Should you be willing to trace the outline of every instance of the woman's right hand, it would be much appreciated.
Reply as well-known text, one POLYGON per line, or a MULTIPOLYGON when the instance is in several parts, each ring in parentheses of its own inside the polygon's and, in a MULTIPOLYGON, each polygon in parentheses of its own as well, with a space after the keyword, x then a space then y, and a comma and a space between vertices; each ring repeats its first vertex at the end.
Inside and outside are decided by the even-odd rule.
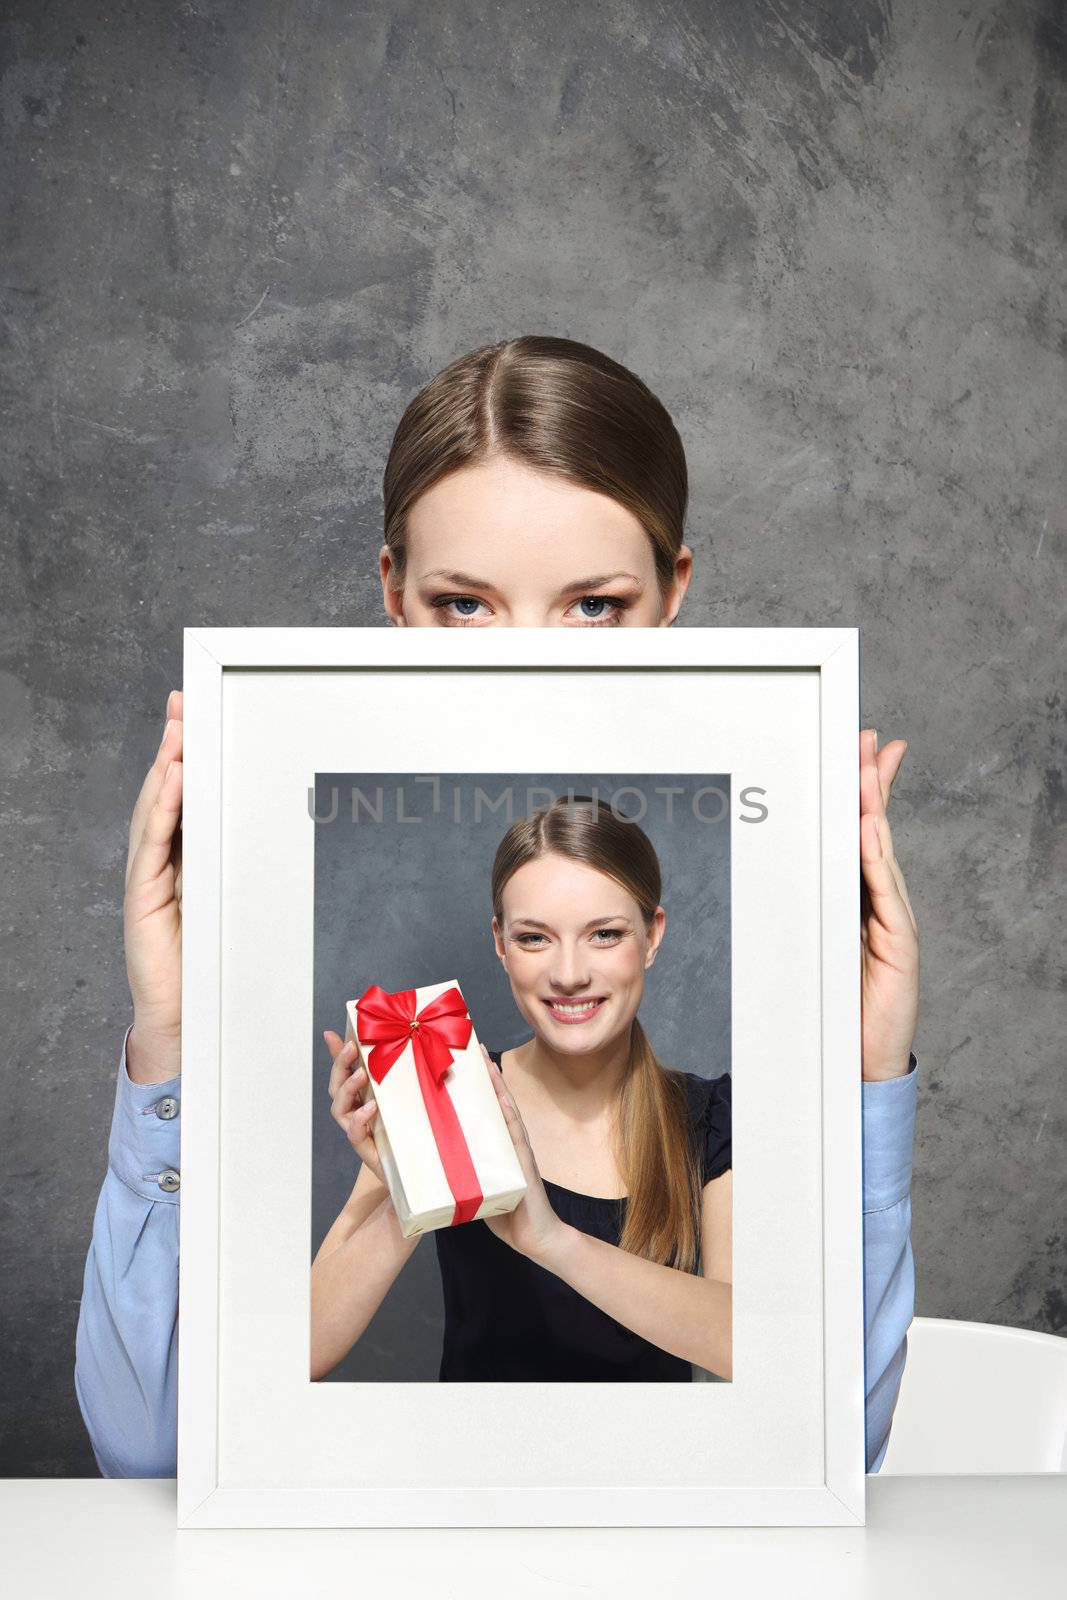
POLYGON ((377 1112, 354 1041, 347 1042, 330 1029, 322 1033, 333 1061, 329 1083, 332 1115, 363 1162, 351 1194, 320 1245, 311 1267, 310 1363, 309 1376, 313 1382, 327 1375, 358 1341, 376 1313, 393 1280, 418 1245, 420 1235, 404 1238, 370 1129, 377 1112))
POLYGON ((324 1037, 333 1059, 329 1088, 331 1099, 331 1114, 338 1123, 361 1160, 387 1188, 387 1183, 371 1130, 377 1111, 377 1104, 367 1092, 367 1076, 354 1040, 344 1042, 336 1032, 324 1030, 324 1037))
POLYGON ((138 795, 130 826, 124 902, 124 938, 127 970, 135 1022, 127 1044, 127 1067, 134 1082, 162 1082, 180 1072, 181 1028, 181 910, 182 888, 181 819, 183 776, 183 693, 173 689, 168 697, 163 738, 138 795))

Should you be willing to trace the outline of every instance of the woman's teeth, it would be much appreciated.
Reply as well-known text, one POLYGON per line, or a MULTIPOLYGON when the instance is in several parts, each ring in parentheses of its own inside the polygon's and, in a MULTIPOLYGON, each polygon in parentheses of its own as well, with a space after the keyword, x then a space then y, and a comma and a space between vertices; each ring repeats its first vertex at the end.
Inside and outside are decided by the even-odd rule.
POLYGON ((552 1002, 545 1002, 553 1015, 562 1020, 569 1022, 575 1022, 587 1019, 596 1013, 603 1003, 603 998, 594 1001, 568 1004, 552 1002))

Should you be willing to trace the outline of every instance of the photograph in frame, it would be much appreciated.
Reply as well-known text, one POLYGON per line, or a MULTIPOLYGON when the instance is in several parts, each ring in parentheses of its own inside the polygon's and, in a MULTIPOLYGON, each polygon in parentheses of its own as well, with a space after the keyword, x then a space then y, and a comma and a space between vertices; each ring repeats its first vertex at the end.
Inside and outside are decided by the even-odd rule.
MULTIPOLYGON (((703 1253, 700 1216, 704 1187, 730 1173, 730 774, 330 773, 315 775, 315 1026, 312 1050, 322 1064, 309 1075, 313 1124, 312 1257, 349 1251, 350 1263, 312 1297, 311 1376, 321 1381, 729 1381, 727 1363, 715 1357, 716 1305, 708 1302, 706 1367, 643 1336, 491 1230, 486 1215, 513 1209, 522 1180, 479 1045, 484 1044, 506 1075, 532 1039, 546 1036, 567 1063, 619 1035, 619 1018, 635 1011, 642 1047, 633 1067, 631 1120, 654 1122, 661 1105, 643 1106, 641 1072, 665 1081, 665 1101, 693 1150, 690 1236, 670 1228, 671 1182, 685 1190, 683 1152, 668 1135, 634 1151, 633 1165, 651 1189, 645 1238, 625 1238, 627 1187, 537 1163, 554 1211, 592 1236, 682 1264, 685 1271, 729 1274, 732 1235, 727 1196, 709 1194, 710 1236, 703 1253), (432 1236, 409 1255, 394 1236, 404 1262, 369 1318, 351 1283, 377 1245, 372 1233, 361 1248, 349 1215, 359 1210, 359 1155, 345 1133, 350 1117, 321 1091, 330 1066, 321 1035, 329 1026, 346 1035, 344 1009, 370 1032, 356 1060, 376 1102, 376 1154, 387 1160, 402 1231, 432 1236), (429 1015, 458 984, 442 976, 442 959, 460 974, 458 1020, 470 1009, 462 1043, 448 1011, 441 1020, 442 1083, 419 1061, 409 1019, 429 1015), (493 928, 495 864, 501 910, 543 922, 493 928), (639 896, 661 911, 646 935, 639 896), (657 1225, 675 1244, 655 1248, 657 1225), (404 915, 397 915, 397 885, 405 886, 404 915), (557 1023, 556 1001, 571 1013, 557 1023), (396 1172, 398 1153, 411 1173, 396 1172)), ((744 796, 740 812, 758 826, 768 809, 756 794, 744 796)))
MULTIPOLYGON (((447 639, 358 629, 187 629, 186 980, 198 1003, 186 1009, 186 1204, 182 1214, 183 1333, 179 1373, 179 1526, 724 1525, 861 1523, 864 1517, 861 1156, 856 909, 858 645, 856 629, 692 629, 646 638, 535 637, 533 629, 447 639), (315 1202, 315 1150, 330 1112, 322 1029, 340 1029, 346 1003, 376 981, 387 991, 466 976, 446 921, 423 922, 404 955, 420 903, 417 859, 396 849, 376 865, 377 909, 317 882, 315 802, 323 776, 404 781, 439 774, 463 786, 544 778, 553 792, 614 781, 729 782, 729 927, 717 959, 730 974, 728 1052, 715 1062, 672 1045, 663 1055, 683 1068, 736 1074, 731 1123, 743 1156, 733 1196, 733 1369, 729 1383, 615 1383, 607 1406, 603 1382, 439 1382, 431 1364, 432 1334, 398 1349, 390 1371, 324 1382, 309 1376, 309 1258, 330 1203, 315 1202), (358 917, 379 916, 389 965, 376 973, 352 932, 358 917), (759 796, 766 822, 742 822, 741 792, 759 796), (419 1381, 396 1376, 407 1357, 418 1358, 419 1381), (318 926, 317 896, 335 908, 318 926)), ((489 1003, 473 977, 479 1038, 506 1051, 526 1037, 506 982, 489 1003)), ((698 956, 683 946, 678 955, 690 983, 698 956)), ((700 903, 699 886, 686 883, 686 904, 700 903)), ((485 903, 471 909, 485 934, 485 903)))

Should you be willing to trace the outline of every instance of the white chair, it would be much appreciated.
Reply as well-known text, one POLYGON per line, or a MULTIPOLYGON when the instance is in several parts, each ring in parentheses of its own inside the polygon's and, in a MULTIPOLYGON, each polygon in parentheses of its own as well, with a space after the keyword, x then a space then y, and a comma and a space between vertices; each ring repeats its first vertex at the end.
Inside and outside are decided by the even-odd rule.
POLYGON ((909 1328, 906 1360, 889 1440, 880 1473, 917 1475, 1037 1473, 1067 1471, 1067 1338, 998 1325, 916 1317, 909 1328))

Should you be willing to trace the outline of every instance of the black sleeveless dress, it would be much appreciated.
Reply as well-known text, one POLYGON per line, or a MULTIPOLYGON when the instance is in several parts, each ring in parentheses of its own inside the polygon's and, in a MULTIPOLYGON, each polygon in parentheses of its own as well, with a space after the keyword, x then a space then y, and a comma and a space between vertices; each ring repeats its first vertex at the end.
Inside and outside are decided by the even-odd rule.
MULTIPOLYGON (((472 1222, 433 1230, 443 1287, 445 1322, 439 1381, 692 1381, 692 1365, 634 1333, 599 1308, 555 1274, 509 1247, 481 1218, 472 1222)), ((731 1076, 727 1073, 713 1080, 685 1072, 692 1132, 701 1152, 704 1183, 731 1168, 731 1076)), ((625 1217, 626 1199, 589 1196, 543 1180, 551 1206, 562 1219, 584 1232, 617 1245, 625 1217)), ((488 1051, 499 1067, 500 1052, 488 1051)))

